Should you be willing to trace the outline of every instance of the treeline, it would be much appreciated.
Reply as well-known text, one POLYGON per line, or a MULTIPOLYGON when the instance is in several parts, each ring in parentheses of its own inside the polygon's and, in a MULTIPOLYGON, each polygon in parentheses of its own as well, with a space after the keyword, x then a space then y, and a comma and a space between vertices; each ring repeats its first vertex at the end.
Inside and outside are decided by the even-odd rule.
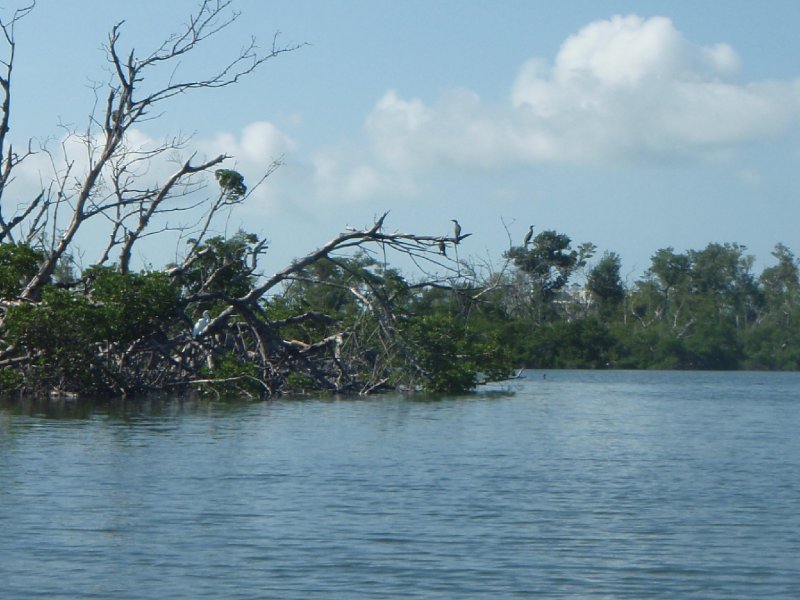
POLYGON ((33 297, 23 295, 48 254, 28 244, 0 243, 0 343, 0 390, 6 393, 63 393, 112 395, 199 390, 267 397, 289 392, 322 390, 343 393, 370 393, 391 389, 461 391, 511 376, 515 368, 746 369, 796 370, 800 365, 800 273, 795 255, 779 243, 773 254, 777 262, 757 275, 752 270, 754 260, 740 244, 715 244, 678 254, 671 248, 656 250, 643 277, 629 288, 621 279, 621 257, 610 251, 597 258, 592 243, 573 248, 568 235, 547 230, 505 253, 506 264, 500 271, 479 273, 468 261, 453 264, 441 253, 440 246, 456 246, 467 236, 433 237, 382 233, 383 219, 367 230, 346 232, 265 281, 254 270, 263 242, 244 231, 230 238, 214 237, 193 246, 185 261, 161 271, 123 272, 117 264, 92 267, 78 274, 63 263, 33 297), (392 248, 445 271, 445 276, 410 279, 373 256, 371 244, 392 248))
POLYGON ((627 287, 621 279, 622 264, 619 255, 609 251, 592 261, 595 250, 590 243, 573 250, 569 236, 545 230, 528 244, 510 249, 506 255, 513 267, 494 294, 491 305, 478 310, 485 327, 495 328, 519 365, 542 368, 716 369, 793 370, 800 368, 800 279, 797 259, 789 248, 779 243, 772 254, 777 263, 759 273, 753 272, 754 257, 746 253, 746 247, 735 243, 710 243, 704 249, 676 252, 672 247, 657 250, 652 256, 650 266, 639 280, 627 287))

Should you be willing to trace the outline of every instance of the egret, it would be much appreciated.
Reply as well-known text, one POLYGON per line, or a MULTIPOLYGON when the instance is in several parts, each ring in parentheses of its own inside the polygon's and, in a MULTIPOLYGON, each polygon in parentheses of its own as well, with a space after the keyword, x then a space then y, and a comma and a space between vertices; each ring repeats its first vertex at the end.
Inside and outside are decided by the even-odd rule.
POLYGON ((455 244, 458 244, 460 240, 460 237, 462 229, 460 225, 457 220, 453 219, 450 220, 454 223, 454 236, 455 244))
POLYGON ((529 230, 526 234, 524 238, 523 245, 527 248, 533 236, 534 225, 531 225, 529 230))
POLYGON ((193 330, 193 337, 198 338, 208 325, 211 319, 210 313, 208 310, 204 310, 202 317, 195 323, 193 330))

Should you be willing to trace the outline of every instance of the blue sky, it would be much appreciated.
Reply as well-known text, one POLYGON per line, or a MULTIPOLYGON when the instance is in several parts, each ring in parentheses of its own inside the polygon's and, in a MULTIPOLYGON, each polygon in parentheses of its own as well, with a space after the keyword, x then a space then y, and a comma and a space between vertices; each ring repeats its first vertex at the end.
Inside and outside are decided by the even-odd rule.
MULTIPOLYGON (((199 65, 187 60, 185 70, 220 62, 253 34, 267 46, 278 29, 284 42, 308 42, 307 46, 274 59, 239 86, 175 99, 161 119, 146 125, 141 134, 156 137, 181 131, 193 133, 195 147, 206 153, 226 152, 236 157, 231 164, 253 181, 270 159, 283 156, 284 165, 248 206, 236 210, 227 226, 262 233, 273 242, 264 270, 270 272, 330 239, 348 225, 365 226, 388 209, 388 229, 438 235, 447 233, 454 217, 472 234, 461 253, 498 265, 510 239, 518 244, 529 224, 566 233, 577 243, 588 241, 623 256, 623 272, 632 282, 646 267, 657 248, 700 249, 710 242, 738 242, 756 256, 756 270, 771 263, 772 247, 780 241, 799 253, 800 190, 800 36, 800 3, 795 0, 658 2, 546 1, 294 1, 240 0, 234 4, 243 16, 203 53, 199 65)), ((91 81, 106 81, 101 45, 113 23, 124 19, 123 41, 144 53, 181 24, 197 4, 191 0, 83 1, 39 0, 35 11, 19 26, 12 126, 16 144, 29 137, 60 139, 59 122, 83 127, 92 104, 91 81)), ((166 244, 139 257, 158 266, 174 258, 175 248, 166 244)), ((86 261, 91 261, 92 241, 87 239, 86 261)))

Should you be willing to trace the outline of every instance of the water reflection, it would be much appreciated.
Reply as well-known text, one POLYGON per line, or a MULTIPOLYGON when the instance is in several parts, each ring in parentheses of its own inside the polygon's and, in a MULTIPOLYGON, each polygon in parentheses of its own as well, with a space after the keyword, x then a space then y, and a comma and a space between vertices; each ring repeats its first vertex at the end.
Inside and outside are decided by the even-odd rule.
POLYGON ((0 414, 34 417, 45 419, 87 419, 91 417, 95 408, 95 403, 91 400, 85 400, 49 398, 23 398, 19 399, 0 399, 0 414))
POLYGON ((200 398, 178 398, 165 395, 134 399, 93 399, 89 398, 75 399, 49 398, 0 399, 0 414, 5 414, 7 419, 13 416, 23 416, 51 420, 86 420, 103 418, 112 421, 131 422, 140 419, 161 419, 176 418, 188 415, 225 415, 252 404, 248 401, 219 402, 200 398))

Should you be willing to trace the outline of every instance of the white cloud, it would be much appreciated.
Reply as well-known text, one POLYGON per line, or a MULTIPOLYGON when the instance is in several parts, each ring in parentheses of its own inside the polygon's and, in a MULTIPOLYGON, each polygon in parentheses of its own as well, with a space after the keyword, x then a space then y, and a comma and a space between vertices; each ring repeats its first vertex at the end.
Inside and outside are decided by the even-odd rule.
POLYGON ((698 46, 685 39, 667 17, 644 18, 634 15, 593 22, 565 40, 551 66, 539 57, 524 64, 511 86, 509 104, 492 108, 469 90, 452 91, 430 107, 418 98, 404 99, 395 90, 385 93, 365 122, 375 156, 383 166, 397 171, 430 169, 449 164, 465 168, 484 168, 545 162, 583 163, 715 158, 742 144, 766 139, 784 133, 800 115, 800 84, 789 82, 737 83, 740 60, 729 45, 698 46))
POLYGON ((783 134, 796 120, 800 110, 800 82, 738 82, 740 61, 734 49, 723 43, 706 46, 693 44, 665 17, 642 18, 631 14, 590 23, 564 41, 552 62, 536 57, 522 65, 515 79, 509 82, 507 103, 490 104, 468 89, 452 89, 431 103, 390 90, 381 97, 365 120, 366 146, 357 140, 313 150, 313 155, 304 157, 296 141, 270 121, 253 122, 237 133, 226 132, 191 144, 207 157, 223 152, 233 157, 230 166, 241 171, 249 183, 257 180, 271 161, 285 156, 286 163, 256 195, 259 212, 287 209, 293 198, 303 196, 303 206, 401 201, 420 192, 419 173, 438 173, 441 169, 494 170, 547 163, 570 163, 574 164, 650 162, 722 158, 741 145, 783 134))
POLYGON ((211 154, 224 153, 232 157, 238 163, 260 166, 264 168, 274 160, 280 159, 284 155, 296 149, 296 144, 292 139, 273 124, 265 121, 258 121, 249 124, 243 128, 238 137, 228 132, 218 134, 214 139, 198 144, 211 154))
POLYGON ((382 169, 370 164, 369 158, 355 145, 349 144, 319 150, 313 158, 313 187, 314 197, 323 204, 338 203, 362 203, 378 199, 396 198, 415 194, 416 190, 411 177, 406 173, 401 171, 382 169))
MULTIPOLYGON (((686 59, 687 45, 668 19, 657 17, 644 21, 636 16, 618 17, 605 21, 598 21, 590 24, 564 42, 555 61, 554 78, 562 87, 587 81, 610 87, 639 85, 643 80, 655 77, 673 77, 679 73, 686 59)), ((524 93, 522 98, 516 100, 515 104, 525 100, 524 93)))
POLYGON ((372 197, 381 192, 384 186, 381 174, 375 169, 366 165, 360 165, 352 171, 347 181, 347 186, 345 192, 348 197, 355 199, 363 199, 372 197))
MULTIPOLYGON (((225 164, 226 168, 233 168, 242 173, 247 184, 251 186, 261 179, 274 161, 293 161, 298 145, 290 136, 271 122, 257 121, 247 125, 237 134, 229 132, 221 132, 211 139, 195 140, 192 146, 198 149, 202 156, 209 157, 224 154, 232 157, 225 164)), ((246 210, 255 214, 271 213, 279 209, 284 197, 285 182, 292 177, 286 174, 293 171, 284 165, 271 175, 267 181, 253 192, 253 201, 246 206, 246 210)))
POLYGON ((374 154, 383 165, 397 171, 428 168, 443 165, 494 167, 515 158, 515 125, 506 113, 484 105, 475 93, 465 89, 458 89, 446 94, 436 107, 425 107, 420 99, 404 100, 393 89, 384 95, 366 120, 366 129, 374 154))
POLYGON ((631 14, 590 23, 564 41, 552 62, 536 57, 522 65, 515 79, 509 82, 508 101, 491 105, 469 89, 449 90, 432 104, 390 89, 381 97, 365 120, 366 145, 356 140, 313 150, 313 155, 305 157, 292 138, 270 122, 252 122, 237 134, 224 133, 195 145, 208 155, 225 152, 233 157, 232 164, 252 182, 272 160, 284 156, 287 163, 259 192, 261 211, 288 207, 287 197, 303 196, 303 206, 401 201, 420 192, 420 173, 434 174, 444 169, 487 171, 546 163, 584 164, 713 159, 726 156, 742 144, 764 140, 784 133, 800 114, 800 82, 738 82, 740 61, 734 49, 723 43, 706 46, 693 44, 665 17, 642 18, 631 14))
POLYGON ((420 99, 402 100, 394 90, 389 90, 378 102, 373 112, 367 119, 366 127, 373 141, 373 147, 379 159, 400 169, 417 166, 417 158, 423 155, 407 151, 411 146, 421 143, 428 145, 433 140, 427 134, 436 123, 438 116, 433 110, 425 107, 420 99))

